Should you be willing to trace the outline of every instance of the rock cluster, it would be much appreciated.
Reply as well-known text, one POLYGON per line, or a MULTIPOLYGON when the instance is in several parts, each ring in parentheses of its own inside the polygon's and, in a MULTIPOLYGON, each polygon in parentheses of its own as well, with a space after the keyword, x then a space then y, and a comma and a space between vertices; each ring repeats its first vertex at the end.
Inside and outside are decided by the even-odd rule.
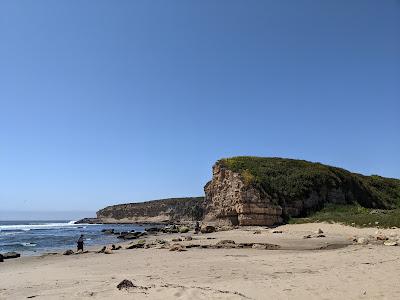
POLYGON ((3 259, 8 259, 19 258, 21 255, 19 253, 15 252, 6 252, 8 253, 4 253, 1 255, 3 259))

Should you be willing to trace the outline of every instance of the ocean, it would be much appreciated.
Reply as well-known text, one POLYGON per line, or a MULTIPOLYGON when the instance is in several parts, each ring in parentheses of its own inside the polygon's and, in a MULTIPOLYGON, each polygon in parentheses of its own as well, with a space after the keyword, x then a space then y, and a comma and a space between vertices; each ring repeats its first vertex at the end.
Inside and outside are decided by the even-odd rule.
POLYGON ((116 243, 122 241, 115 235, 110 235, 100 232, 104 229, 112 228, 117 232, 129 231, 133 230, 138 231, 144 231, 145 227, 140 225, 128 224, 74 224, 74 221, 65 220, 47 221, 40 220, 36 221, 0 221, 0 253, 14 251, 19 253, 24 256, 38 255, 48 252, 56 252, 68 249, 76 250, 76 241, 82 233, 84 236, 86 246, 101 245, 116 243))

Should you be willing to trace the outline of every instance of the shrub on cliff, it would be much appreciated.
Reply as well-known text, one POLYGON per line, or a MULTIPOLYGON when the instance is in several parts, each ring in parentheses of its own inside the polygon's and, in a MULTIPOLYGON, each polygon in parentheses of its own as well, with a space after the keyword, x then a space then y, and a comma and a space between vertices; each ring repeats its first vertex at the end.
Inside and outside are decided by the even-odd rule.
POLYGON ((400 207, 400 180, 396 179, 386 178, 375 175, 369 176, 353 173, 343 169, 302 160, 242 156, 222 159, 218 162, 229 169, 242 175, 245 183, 253 186, 259 189, 261 193, 267 193, 279 201, 284 201, 288 202, 307 198, 313 190, 318 192, 325 188, 332 189, 339 188, 348 191, 350 196, 346 201, 353 203, 357 203, 364 207, 377 208, 391 208, 400 207))

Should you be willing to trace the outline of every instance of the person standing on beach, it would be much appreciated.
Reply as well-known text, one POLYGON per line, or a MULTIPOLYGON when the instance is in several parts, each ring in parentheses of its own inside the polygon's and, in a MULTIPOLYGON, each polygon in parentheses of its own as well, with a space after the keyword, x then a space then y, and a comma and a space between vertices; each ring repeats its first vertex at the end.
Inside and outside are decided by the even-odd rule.
POLYGON ((82 233, 77 241, 77 251, 81 250, 83 253, 83 249, 84 241, 83 235, 82 233))
POLYGON ((199 221, 196 221, 195 230, 195 234, 199 234, 198 233, 200 230, 200 226, 199 221))

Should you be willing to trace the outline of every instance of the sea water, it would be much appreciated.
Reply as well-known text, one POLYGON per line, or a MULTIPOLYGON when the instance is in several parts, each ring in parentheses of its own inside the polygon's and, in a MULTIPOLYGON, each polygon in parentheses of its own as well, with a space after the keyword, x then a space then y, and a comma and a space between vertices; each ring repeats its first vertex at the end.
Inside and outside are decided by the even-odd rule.
POLYGON ((124 224, 74 224, 74 221, 64 220, 50 221, 0 221, 0 253, 14 251, 26 255, 39 255, 46 252, 57 252, 66 249, 75 249, 77 240, 82 233, 84 236, 85 242, 85 246, 100 245, 105 245, 120 242, 116 235, 110 234, 105 234, 101 232, 104 229, 113 229, 117 232, 138 231, 144 231, 145 227, 140 225, 124 224))

